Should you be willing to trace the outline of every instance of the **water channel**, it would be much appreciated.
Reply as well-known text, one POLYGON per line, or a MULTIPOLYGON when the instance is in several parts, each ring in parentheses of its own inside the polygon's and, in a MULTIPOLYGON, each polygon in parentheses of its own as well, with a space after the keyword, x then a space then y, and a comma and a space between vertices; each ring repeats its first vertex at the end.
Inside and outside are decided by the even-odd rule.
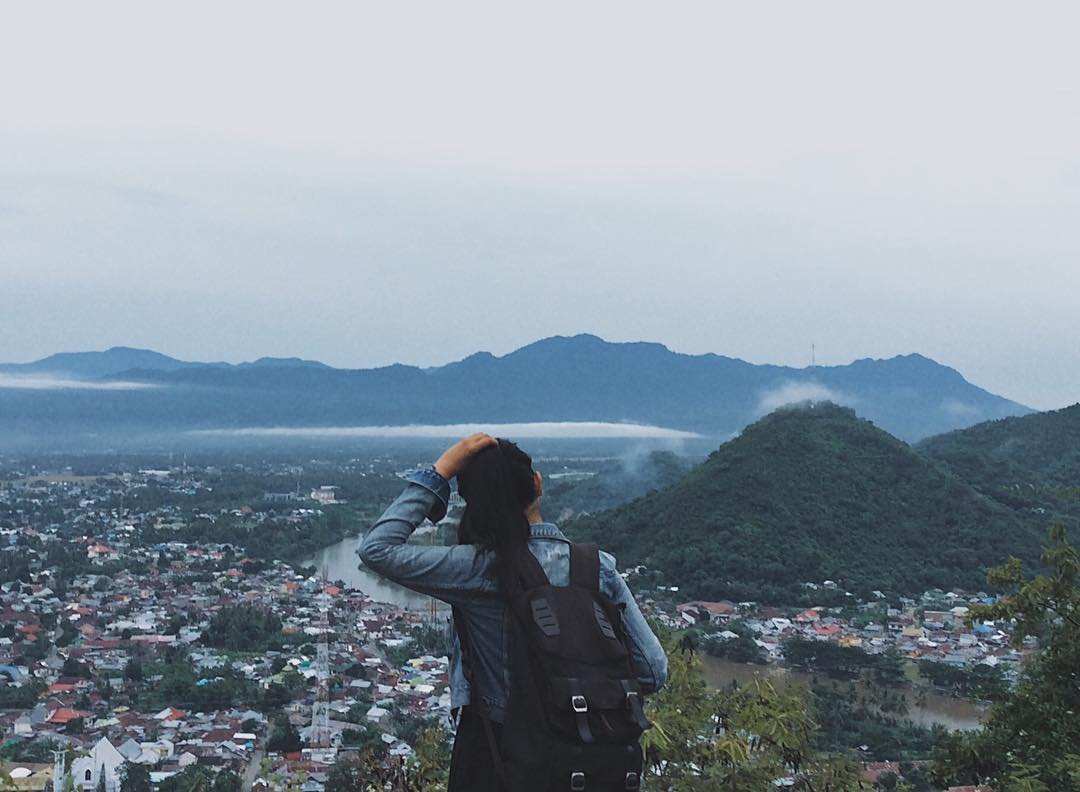
POLYGON ((362 540, 360 536, 346 538, 334 545, 325 548, 313 557, 302 562, 301 565, 312 566, 321 571, 325 569, 328 581, 343 580, 347 586, 358 589, 377 601, 391 603, 407 608, 428 610, 432 598, 419 594, 387 580, 360 565, 360 560, 356 552, 362 540))
MULTIPOLYGON (((394 603, 402 607, 427 610, 431 605, 431 598, 418 594, 386 580, 360 566, 356 551, 361 541, 361 537, 349 537, 334 545, 326 548, 303 564, 326 570, 329 580, 342 580, 349 586, 361 590, 377 601, 394 603)), ((905 693, 909 706, 908 719, 925 727, 938 723, 950 729, 971 729, 978 728, 986 710, 971 702, 932 692, 928 693, 917 701, 917 691, 908 689, 905 693)), ((734 681, 743 684, 750 682, 756 673, 764 675, 780 686, 810 682, 813 675, 790 670, 774 665, 760 666, 738 663, 702 655, 704 676, 712 687, 727 687, 734 681)), ((818 679, 823 682, 828 679, 822 675, 818 679)))

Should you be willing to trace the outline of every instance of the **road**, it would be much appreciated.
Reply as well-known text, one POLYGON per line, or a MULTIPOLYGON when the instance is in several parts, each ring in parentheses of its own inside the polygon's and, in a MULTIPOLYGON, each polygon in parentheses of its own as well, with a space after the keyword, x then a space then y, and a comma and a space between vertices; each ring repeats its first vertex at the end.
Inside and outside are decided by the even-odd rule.
POLYGON ((265 755, 263 748, 259 748, 254 751, 241 779, 241 788, 242 792, 250 792, 253 784, 259 774, 259 766, 265 755))

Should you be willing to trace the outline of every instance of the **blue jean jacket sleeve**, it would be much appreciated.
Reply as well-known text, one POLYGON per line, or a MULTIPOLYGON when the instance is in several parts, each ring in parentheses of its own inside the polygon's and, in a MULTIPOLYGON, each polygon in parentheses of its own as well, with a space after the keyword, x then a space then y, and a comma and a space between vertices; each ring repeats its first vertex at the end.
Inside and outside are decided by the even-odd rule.
POLYGON ((408 480, 430 490, 436 497, 433 502, 431 510, 426 516, 433 523, 437 523, 445 517, 448 507, 450 495, 450 482, 433 468, 423 468, 414 471, 408 476, 408 480))
POLYGON ((624 579, 617 571, 614 559, 609 554, 603 553, 612 559, 610 565, 603 565, 610 570, 603 581, 605 593, 618 605, 623 606, 623 623, 629 638, 632 666, 644 693, 651 693, 657 691, 667 683, 667 657, 662 645, 648 624, 624 579))
POLYGON ((371 528, 361 544, 358 553, 366 566, 379 574, 412 590, 454 603, 466 592, 495 592, 497 585, 489 573, 491 562, 489 555, 470 545, 432 546, 408 544, 408 539, 425 518, 441 519, 445 514, 449 497, 449 483, 433 470, 422 470, 412 474, 404 491, 387 509, 371 528))

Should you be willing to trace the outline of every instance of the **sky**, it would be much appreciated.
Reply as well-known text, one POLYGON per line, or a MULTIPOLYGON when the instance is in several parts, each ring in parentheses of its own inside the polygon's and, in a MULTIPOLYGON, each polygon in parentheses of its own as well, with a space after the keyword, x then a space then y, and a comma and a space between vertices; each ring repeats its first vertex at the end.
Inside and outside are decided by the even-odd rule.
POLYGON ((56 352, 136 345, 186 359, 242 361, 266 355, 315 358, 336 366, 438 365, 483 349, 500 355, 544 336, 591 332, 611 340, 651 340, 686 353, 714 352, 764 364, 831 364, 917 352, 952 366, 981 387, 1043 410, 1080 401, 1080 54, 1074 40, 1080 8, 1071 3, 923 3, 456 3, 119 3, 21 4, 4 9, 0 42, 0 362, 24 362, 56 352))

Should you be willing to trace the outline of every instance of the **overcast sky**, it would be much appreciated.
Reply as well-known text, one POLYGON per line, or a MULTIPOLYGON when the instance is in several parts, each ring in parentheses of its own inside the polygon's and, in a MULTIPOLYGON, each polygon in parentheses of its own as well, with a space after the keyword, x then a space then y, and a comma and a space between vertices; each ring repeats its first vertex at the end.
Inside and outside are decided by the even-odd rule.
POLYGON ((808 365, 812 343, 822 364, 919 351, 956 368, 982 387, 1042 409, 1080 401, 1080 58, 1076 3, 552 3, 479 5, 457 3, 92 3, 8 5, 0 27, 0 361, 26 361, 56 352, 131 344, 194 360, 298 355, 342 366, 443 363, 482 349, 501 354, 545 335, 592 332, 612 340, 656 340, 684 353, 716 352, 758 362, 808 365))

